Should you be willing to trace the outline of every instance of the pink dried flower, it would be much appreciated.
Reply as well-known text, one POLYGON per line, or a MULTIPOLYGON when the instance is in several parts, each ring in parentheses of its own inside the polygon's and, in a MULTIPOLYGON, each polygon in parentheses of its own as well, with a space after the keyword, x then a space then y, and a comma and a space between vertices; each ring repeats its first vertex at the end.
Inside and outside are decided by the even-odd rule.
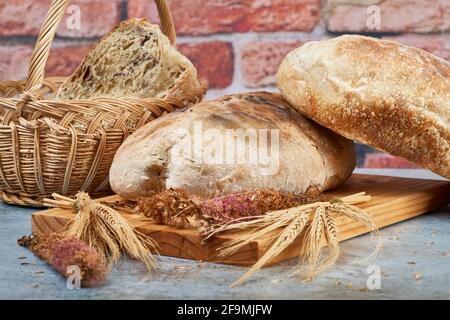
POLYGON ((56 234, 47 235, 24 237, 18 240, 19 245, 27 247, 37 256, 48 263, 60 273, 66 277, 70 276, 68 269, 69 266, 79 266, 81 273, 81 285, 84 287, 93 287, 98 286, 105 281, 108 273, 108 267, 104 258, 88 245, 84 242, 75 237, 66 237, 56 234))
POLYGON ((200 208, 202 216, 209 216, 222 222, 228 222, 238 218, 259 216, 271 211, 280 210, 289 208, 317 200, 317 194, 305 195, 297 195, 292 193, 288 193, 267 189, 261 189, 242 192, 214 198, 200 203, 200 208))

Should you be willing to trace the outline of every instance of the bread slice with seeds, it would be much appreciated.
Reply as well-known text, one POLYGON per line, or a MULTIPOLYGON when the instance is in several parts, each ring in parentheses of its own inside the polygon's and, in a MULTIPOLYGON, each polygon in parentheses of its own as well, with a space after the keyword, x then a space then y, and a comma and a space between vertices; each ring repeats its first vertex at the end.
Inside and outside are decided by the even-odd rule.
POLYGON ((60 87, 57 96, 58 100, 88 99, 102 97, 128 99, 164 98, 174 96, 198 88, 200 83, 197 77, 197 71, 190 61, 173 47, 169 40, 161 31, 157 25, 153 25, 144 19, 133 19, 121 23, 103 38, 87 56, 75 72, 60 87))

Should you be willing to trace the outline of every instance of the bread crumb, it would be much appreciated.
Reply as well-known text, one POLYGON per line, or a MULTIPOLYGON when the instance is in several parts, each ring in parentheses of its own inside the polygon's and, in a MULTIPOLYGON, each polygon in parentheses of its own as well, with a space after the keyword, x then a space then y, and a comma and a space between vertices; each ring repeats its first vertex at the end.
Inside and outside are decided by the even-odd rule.
POLYGON ((302 281, 302 283, 308 283, 312 281, 314 279, 310 277, 307 278, 304 278, 302 281))
POLYGON ((359 291, 366 292, 367 292, 370 290, 366 287, 362 288, 360 288, 359 291))
POLYGON ((279 279, 272 279, 271 282, 272 284, 276 284, 281 282, 281 280, 279 279))
POLYGON ((192 267, 188 266, 175 266, 175 269, 189 269, 192 267))
POLYGON ((350 289, 353 287, 353 284, 351 283, 349 283, 345 286, 350 289))
POLYGON ((421 279, 422 279, 422 275, 421 272, 414 272, 414 279, 417 281, 421 279))

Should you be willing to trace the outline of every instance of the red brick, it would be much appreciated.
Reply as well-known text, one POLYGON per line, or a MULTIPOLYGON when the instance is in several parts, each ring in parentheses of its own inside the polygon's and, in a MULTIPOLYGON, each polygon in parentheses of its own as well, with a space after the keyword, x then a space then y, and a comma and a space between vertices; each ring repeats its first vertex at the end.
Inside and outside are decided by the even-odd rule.
MULTIPOLYGON (((89 50, 92 46, 92 44, 82 44, 76 45, 64 43, 57 43, 51 51, 46 68, 46 76, 67 76, 71 74, 81 62, 89 50)), ((29 59, 32 51, 32 46, 16 46, 0 46, 0 79, 5 80, 10 80, 25 79, 27 76, 29 59)))
POLYGON ((364 168, 397 168, 410 169, 419 168, 421 167, 403 158, 393 156, 388 154, 382 153, 368 153, 365 157, 364 168))
POLYGON ((416 47, 425 50, 434 54, 442 58, 450 61, 450 34, 441 34, 443 35, 435 34, 425 35, 409 34, 411 35, 406 35, 387 37, 383 37, 386 39, 396 41, 407 45, 416 47))
POLYGON ((47 62, 46 71, 46 76, 68 76, 72 74, 82 61, 86 55, 93 45, 91 44, 86 44, 76 45, 64 43, 57 43, 55 48, 52 48, 49 58, 47 62))
MULTIPOLYGON (((69 37, 97 37, 105 34, 120 21, 120 4, 121 0, 72 0, 71 5, 79 7, 81 14, 81 19, 80 30, 68 30, 67 25, 67 18, 72 14, 67 14, 61 23, 58 35, 69 37)), ((50 6, 50 0, 12 0, 4 1, 0 4, 0 35, 4 36, 23 35, 37 35, 43 23, 50 6)))
POLYGON ((71 4, 79 7, 81 14, 81 20, 80 29, 69 30, 67 26, 67 19, 72 15, 67 13, 61 24, 57 34, 61 36, 70 37, 98 37, 103 36, 119 23, 121 18, 120 5, 121 0, 73 0, 71 4))
POLYGON ((0 46, 0 80, 19 80, 26 79, 27 77, 29 59, 31 55, 32 50, 32 46, 18 45, 19 46, 12 45, 8 46, 0 46))
POLYGON ((144 1, 128 0, 128 17, 131 18, 146 18, 150 21, 154 23, 159 23, 159 17, 155 1, 144 1))
MULTIPOLYGON (((168 0, 170 5, 177 31, 181 35, 190 35, 237 32, 247 32, 251 31, 260 32, 283 31, 310 31, 318 24, 320 17, 320 0, 212 0, 208 1, 200 0, 168 0)), ((148 16, 152 9, 146 4, 149 0, 129 0, 128 5, 132 15, 148 16)))
POLYGON ((343 4, 343 0, 331 0, 327 22, 328 30, 336 32, 365 32, 369 31, 376 32, 415 32, 424 33, 450 30, 450 2, 447 0, 399 0, 391 1, 385 0, 365 1, 360 1, 367 4, 343 4), (374 3, 379 6, 381 15, 381 25, 379 30, 368 30, 367 25, 368 15, 367 11, 368 5, 374 3))
POLYGON ((219 41, 212 41, 212 42, 189 44, 182 44, 178 47, 180 51, 191 60, 198 70, 200 77, 208 79, 210 89, 211 88, 224 88, 229 86, 233 82, 234 64, 234 59, 233 48, 231 43, 219 41))
POLYGON ((244 45, 241 55, 242 57, 242 71, 244 83, 247 87, 253 87, 270 86, 275 84, 275 76, 279 66, 286 55, 291 51, 299 47, 303 43, 296 41, 275 41, 271 42, 251 42, 244 45))
POLYGON ((0 2, 0 36, 25 35, 36 35, 39 31, 50 5, 50 0, 9 0, 0 2))

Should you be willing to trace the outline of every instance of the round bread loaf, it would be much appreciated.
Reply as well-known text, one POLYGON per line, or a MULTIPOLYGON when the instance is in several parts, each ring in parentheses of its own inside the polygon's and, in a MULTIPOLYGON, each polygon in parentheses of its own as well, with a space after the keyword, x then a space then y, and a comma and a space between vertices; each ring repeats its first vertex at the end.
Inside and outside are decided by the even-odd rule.
POLYGON ((337 186, 346 181, 354 169, 356 160, 353 142, 342 137, 302 116, 278 95, 267 93, 250 93, 227 96, 217 100, 202 103, 182 112, 175 112, 156 120, 141 128, 128 138, 117 152, 110 171, 110 180, 113 191, 125 198, 132 199, 170 188, 182 188, 192 195, 203 197, 210 197, 232 193, 250 189, 273 189, 301 194, 317 193, 337 186))
POLYGON ((277 83, 285 99, 304 115, 348 138, 362 142, 376 148, 407 159, 423 166, 445 177, 450 178, 449 126, 450 114, 450 63, 422 50, 392 42, 366 37, 349 35, 318 42, 310 42, 290 53, 281 64, 277 77, 277 83))

